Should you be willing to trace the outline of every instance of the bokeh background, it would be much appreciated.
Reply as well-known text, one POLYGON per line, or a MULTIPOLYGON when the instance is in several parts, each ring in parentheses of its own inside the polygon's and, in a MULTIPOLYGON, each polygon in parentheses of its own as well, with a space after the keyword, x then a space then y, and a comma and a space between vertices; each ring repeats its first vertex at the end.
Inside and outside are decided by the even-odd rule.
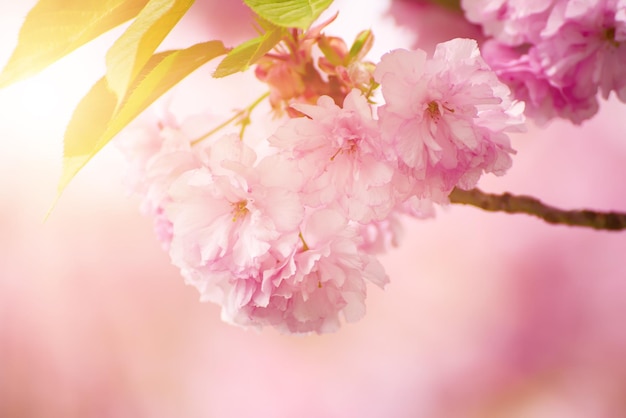
MULTIPOLYGON (((545 224, 528 216, 486 213, 471 207, 454 206, 438 212, 436 219, 407 222, 402 245, 382 258, 392 281, 385 291, 371 287, 366 318, 331 335, 285 336, 271 330, 244 330, 220 322, 218 306, 199 303, 196 290, 185 285, 154 237, 151 220, 139 214, 137 198, 129 197, 123 183, 125 163, 116 148, 109 146, 74 179, 45 223, 44 218, 55 197, 63 132, 75 104, 104 70, 104 52, 123 27, 78 50, 37 77, 0 91, 0 418, 17 417, 242 417, 555 418, 618 418, 626 416, 626 233, 598 232, 545 224)), ((626 211, 626 106, 609 99, 596 117, 579 128, 559 121, 512 138, 518 153, 508 176, 483 178, 482 189, 534 195, 559 207, 626 211)), ((432 50, 434 43, 458 36, 481 36, 477 28, 464 24, 457 15, 420 2, 406 0, 361 2, 338 0, 333 8, 342 12, 328 32, 351 38, 361 29, 372 28, 377 38, 372 60, 396 46, 432 50)), ((202 111, 218 119, 263 91, 248 73, 216 82, 208 65, 192 75, 166 101, 182 115, 202 111)), ((233 45, 253 35, 249 15, 238 1, 199 0, 165 45, 178 48, 201 40, 219 38, 233 45)), ((34 1, 0 2, 0 63, 4 64, 16 43, 18 28, 34 1)))

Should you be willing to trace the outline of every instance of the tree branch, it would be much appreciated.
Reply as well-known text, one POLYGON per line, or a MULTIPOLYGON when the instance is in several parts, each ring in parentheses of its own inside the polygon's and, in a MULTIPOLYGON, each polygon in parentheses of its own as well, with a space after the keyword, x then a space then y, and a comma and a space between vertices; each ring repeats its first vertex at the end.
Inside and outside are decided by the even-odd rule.
POLYGON ((529 196, 517 196, 507 193, 500 195, 485 193, 478 189, 466 190, 455 188, 449 196, 451 203, 471 205, 487 211, 513 213, 523 213, 540 218, 549 223, 592 228, 600 230, 609 230, 616 231, 626 229, 626 213, 612 212, 599 212, 588 210, 563 210, 546 205, 537 199, 529 196))
POLYGON ((449 9, 455 12, 461 12, 463 11, 460 4, 460 0, 431 0, 431 2, 439 5, 449 9))

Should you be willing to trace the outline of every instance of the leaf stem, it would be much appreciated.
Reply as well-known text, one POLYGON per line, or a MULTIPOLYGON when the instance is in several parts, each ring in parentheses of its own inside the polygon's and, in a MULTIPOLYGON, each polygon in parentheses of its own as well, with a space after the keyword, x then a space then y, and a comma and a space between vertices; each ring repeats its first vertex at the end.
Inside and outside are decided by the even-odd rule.
POLYGON ((471 205, 487 211, 513 213, 523 213, 540 218, 549 223, 591 228, 601 230, 620 231, 626 229, 626 213, 614 212, 604 212, 588 210, 563 210, 545 204, 533 197, 513 195, 509 193, 504 193, 500 195, 485 193, 478 189, 464 190, 455 188, 449 196, 451 203, 471 205))
POLYGON ((266 92, 245 108, 238 111, 230 118, 214 128, 200 137, 192 141, 191 144, 192 146, 196 145, 201 142, 205 139, 232 123, 236 121, 242 125, 240 132, 240 138, 243 139, 243 135, 246 127, 251 123, 250 116, 252 112, 263 100, 269 96, 270 92, 266 92))

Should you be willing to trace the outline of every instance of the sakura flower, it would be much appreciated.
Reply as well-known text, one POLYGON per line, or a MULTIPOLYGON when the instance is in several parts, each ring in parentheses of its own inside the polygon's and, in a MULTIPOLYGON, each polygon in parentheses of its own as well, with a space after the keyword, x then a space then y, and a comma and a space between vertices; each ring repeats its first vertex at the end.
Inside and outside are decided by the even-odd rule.
POLYGON ((598 111, 597 95, 599 90, 605 99, 614 91, 620 100, 626 101, 626 69, 622 64, 626 59, 626 0, 560 0, 523 2, 515 0, 482 0, 475 2, 465 1, 463 5, 470 20, 483 24, 483 29, 495 38, 484 46, 484 58, 503 81, 509 85, 518 99, 526 101, 526 112, 540 123, 547 121, 556 116, 566 118, 577 124, 593 116, 598 111), (513 33, 521 36, 506 36, 513 33), (494 21, 498 28, 494 30, 494 21))
POLYGON ((482 25, 484 33, 505 44, 514 46, 536 41, 541 32, 545 27, 553 7, 560 0, 462 0, 461 5, 468 20, 474 23, 482 25))
POLYGON ((305 223, 301 236, 303 245, 281 264, 264 272, 263 287, 271 288, 269 299, 264 304, 249 303, 239 309, 234 321, 243 325, 268 324, 286 332, 295 333, 315 332, 324 333, 336 331, 340 327, 342 317, 348 322, 355 322, 365 315, 366 281, 383 287, 388 280, 383 268, 377 259, 362 252, 359 248, 360 238, 355 228, 349 226, 347 219, 338 212, 325 209, 312 214, 305 223))
POLYGON ((522 103, 513 103, 509 98, 509 89, 500 82, 481 57, 475 41, 467 39, 455 39, 438 45, 432 58, 428 59, 424 51, 395 50, 384 55, 374 74, 381 87, 385 102, 379 109, 382 138, 389 146, 388 150, 398 159, 400 171, 406 175, 411 186, 411 195, 441 203, 447 202, 447 197, 454 187, 467 189, 475 186, 482 173, 489 172, 499 175, 504 174, 511 164, 510 154, 514 152, 510 146, 507 131, 521 130, 523 119, 521 115, 523 108, 522 103))
MULTIPOLYGON (((264 184, 264 173, 253 167, 256 157, 253 151, 239 140, 237 135, 228 135, 213 143, 206 151, 214 154, 204 158, 209 164, 182 174, 169 190, 171 202, 166 207, 167 216, 172 220, 174 235, 170 252, 174 264, 184 269, 200 269, 205 272, 209 271, 217 277, 226 278, 232 274, 240 274, 258 270, 271 248, 286 235, 293 234, 297 237, 297 231, 303 216, 303 208, 297 195, 287 189, 264 184), (231 160, 222 160, 220 156, 231 156, 231 160)), ((275 166, 274 170, 281 169, 275 166)))
POLYGON ((360 248, 370 254, 382 254, 392 248, 398 247, 404 235, 402 220, 409 217, 413 218, 422 219, 433 218, 435 215, 435 210, 433 202, 428 199, 419 199, 415 196, 412 196, 396 205, 385 219, 364 224, 358 225, 360 234, 363 239, 360 248))
MULTIPOLYGON (((491 66, 502 82, 506 83, 512 90, 516 98, 525 102, 525 114, 530 117, 539 125, 543 125, 555 117, 566 118, 577 124, 592 117, 598 110, 598 102, 596 98, 595 90, 583 92, 578 82, 566 84, 559 84, 559 81, 551 77, 543 67, 540 51, 536 48, 532 48, 524 52, 517 48, 512 47, 490 40, 485 43, 482 49, 484 58, 491 66)), ((594 89, 593 84, 586 84, 586 88, 594 89)))
MULTIPOLYGON (((173 263, 180 268, 187 281, 199 289, 203 300, 208 300, 224 305, 225 318, 231 320, 236 309, 226 307, 229 303, 238 306, 252 298, 256 301, 265 300, 269 297, 263 284, 263 271, 275 267, 276 263, 288 256, 299 242, 298 234, 303 215, 303 207, 296 193, 287 188, 276 185, 276 176, 267 170, 280 171, 282 166, 275 164, 255 165, 256 156, 253 150, 242 143, 236 135, 230 135, 222 138, 204 149, 204 154, 198 157, 204 162, 201 167, 183 173, 172 185, 169 190, 170 201, 165 209, 167 217, 172 221, 173 233, 170 254, 173 263)), ((283 177, 290 174, 282 171, 283 177)))
POLYGON ((359 224, 359 232, 363 239, 360 248, 370 254, 381 254, 393 247, 398 247, 403 236, 404 232, 399 214, 392 212, 385 219, 378 221, 373 221, 367 224, 359 224))
POLYGON ((546 73, 558 86, 570 86, 578 97, 595 96, 598 88, 605 100, 613 90, 621 101, 626 101, 626 69, 624 65, 626 61, 626 0, 588 0, 564 2, 561 7, 555 8, 552 18, 543 34, 543 41, 536 46, 546 73))
POLYGON ((297 172, 292 176, 293 162, 273 155, 256 164, 254 152, 234 136, 227 136, 205 148, 202 167, 183 173, 169 190, 171 200, 165 211, 172 223, 173 233, 170 255, 174 264, 179 267, 186 280, 200 290, 202 300, 215 302, 222 306, 222 319, 235 324, 258 327, 270 325, 287 332, 328 332, 338 328, 340 315, 350 322, 358 319, 364 314, 365 279, 382 286, 387 278, 377 260, 359 250, 360 239, 355 228, 349 227, 347 219, 337 212, 328 210, 318 211, 305 218, 303 206, 293 188, 301 187, 297 172))
POLYGON ((179 125, 170 113, 166 114, 156 122, 143 120, 127 131, 117 140, 117 144, 129 161, 129 172, 126 178, 132 192, 142 197, 142 212, 155 216, 155 228, 157 236, 166 250, 171 240, 171 224, 164 213, 163 207, 169 199, 167 191, 170 186, 179 175, 186 171, 200 166, 200 162, 191 147, 192 138, 184 128, 190 121, 179 125))
POLYGON ((347 95, 341 109, 329 96, 322 96, 316 105, 296 104, 294 108, 308 116, 289 120, 269 140, 271 144, 296 161, 306 179, 301 192, 304 202, 309 206, 316 207, 323 206, 339 208, 350 219, 364 223, 385 218, 394 205, 394 190, 392 182, 395 169, 394 163, 387 159, 380 138, 378 123, 373 117, 367 101, 356 88, 347 95))

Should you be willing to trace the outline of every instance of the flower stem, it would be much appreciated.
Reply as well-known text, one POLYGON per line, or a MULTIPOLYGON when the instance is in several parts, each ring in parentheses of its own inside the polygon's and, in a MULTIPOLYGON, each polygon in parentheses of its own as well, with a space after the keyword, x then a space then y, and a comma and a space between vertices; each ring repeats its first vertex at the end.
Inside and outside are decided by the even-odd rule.
POLYGON ((251 104, 245 108, 238 111, 230 118, 224 122, 209 131, 200 137, 191 142, 192 146, 197 144, 232 123, 236 121, 242 125, 240 132, 240 138, 243 139, 243 136, 246 126, 250 124, 250 115, 255 108, 266 98, 268 97, 270 93, 266 92, 258 98, 251 104))
POLYGON ((600 212, 589 210, 563 210, 545 204, 535 198, 527 196, 517 196, 506 192, 500 195, 485 193, 478 189, 466 190, 455 188, 449 196, 451 203, 471 205, 487 211, 513 213, 523 213, 540 218, 549 223, 585 227, 601 230, 617 231, 626 229, 626 213, 612 212, 600 212))

